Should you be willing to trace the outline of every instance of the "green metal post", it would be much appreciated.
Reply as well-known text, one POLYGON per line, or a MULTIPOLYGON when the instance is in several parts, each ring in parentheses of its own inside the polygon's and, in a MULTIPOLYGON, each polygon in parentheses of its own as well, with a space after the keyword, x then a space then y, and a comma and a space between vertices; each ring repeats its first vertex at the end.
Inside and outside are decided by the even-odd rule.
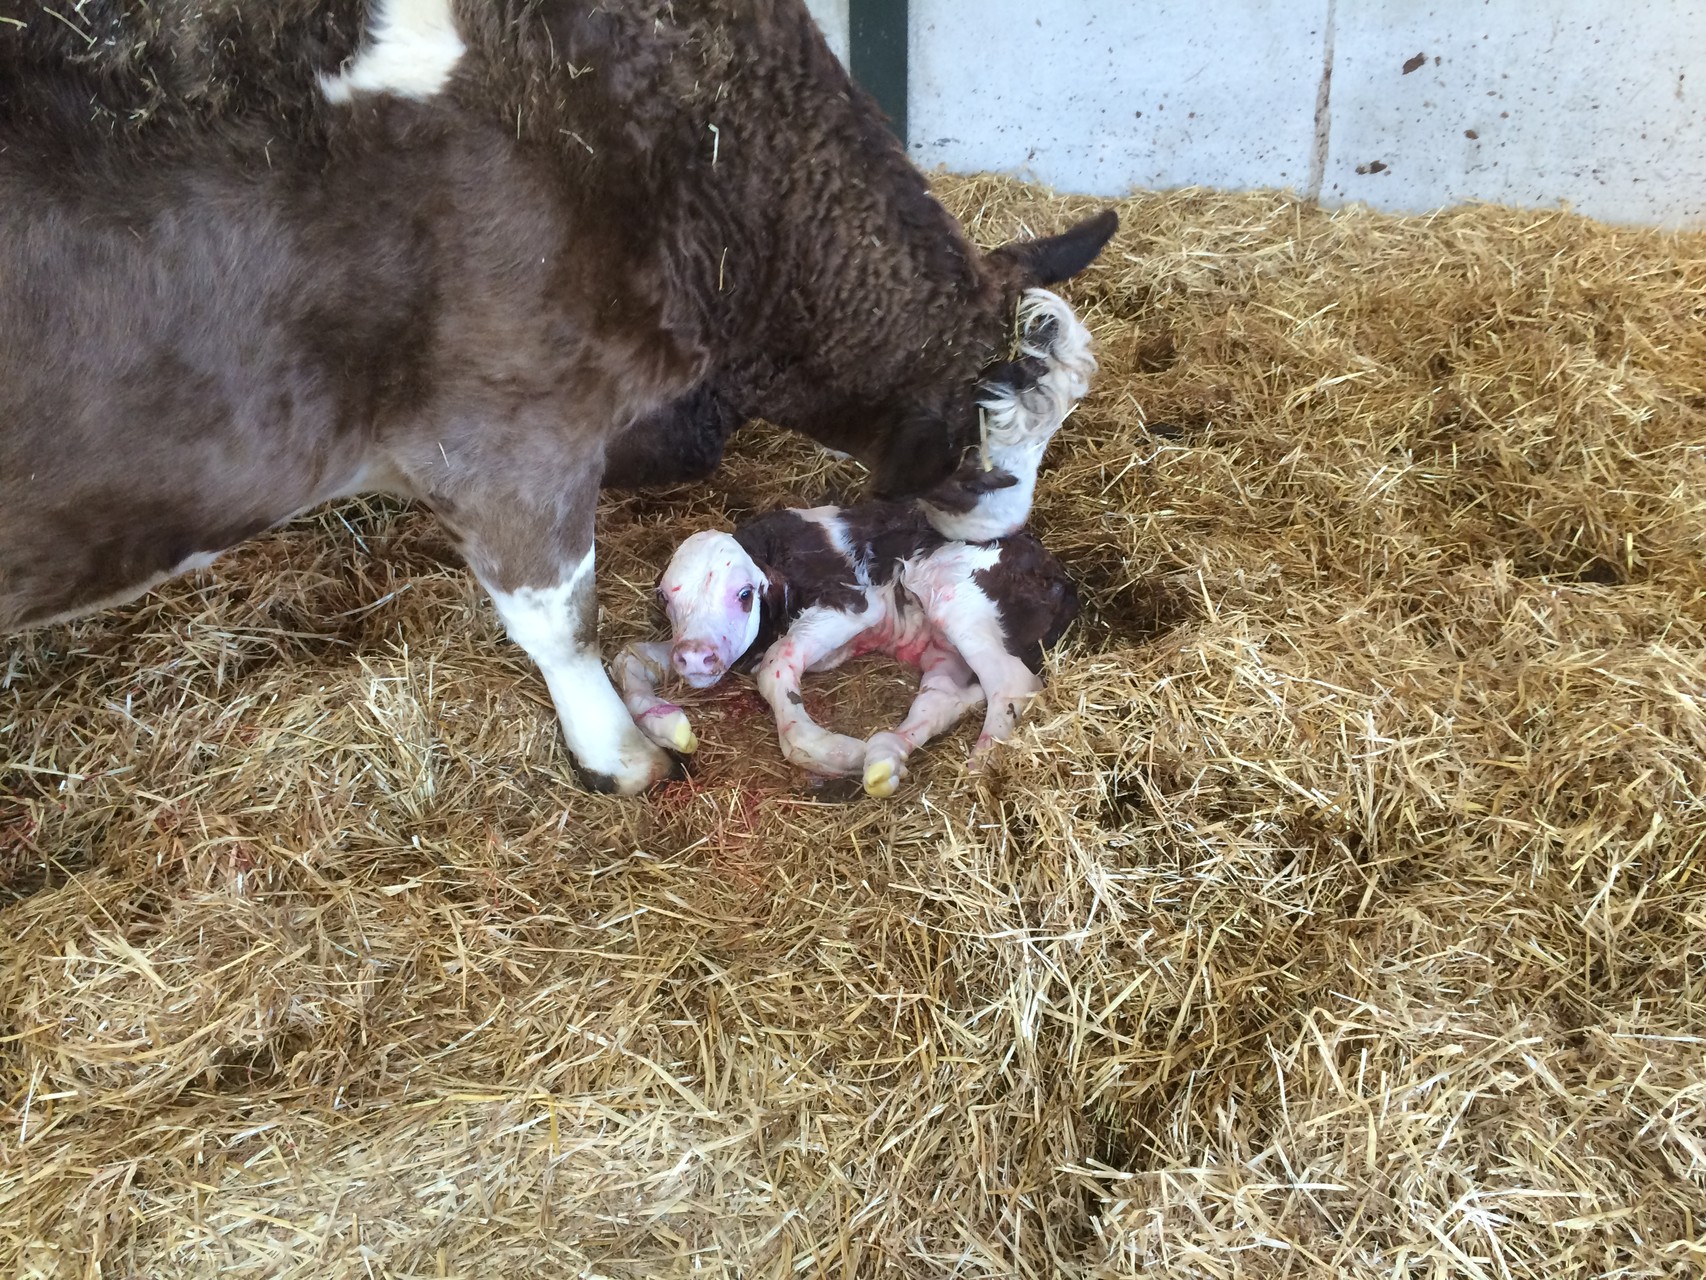
POLYGON ((909 0, 849 0, 850 46, 850 70, 853 77, 871 93, 890 120, 892 129, 905 145, 908 141, 908 70, 909 0))

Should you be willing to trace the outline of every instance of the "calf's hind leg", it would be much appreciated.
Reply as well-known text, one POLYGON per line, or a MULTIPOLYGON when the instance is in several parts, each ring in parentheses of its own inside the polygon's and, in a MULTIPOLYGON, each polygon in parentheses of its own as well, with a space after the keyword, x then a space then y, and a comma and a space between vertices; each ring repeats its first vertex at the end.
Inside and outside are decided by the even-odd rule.
POLYGON ((785 757, 792 763, 826 776, 848 776, 860 773, 864 765, 865 743, 849 736, 833 733, 816 724, 805 711, 799 685, 804 671, 830 669, 843 660, 848 645, 872 624, 866 617, 820 607, 803 610, 786 636, 770 647, 757 670, 758 689, 775 714, 781 748, 785 757))
POLYGON ((1043 688, 1042 680, 1023 660, 1008 650, 997 606, 986 594, 969 584, 960 590, 950 604, 932 614, 932 620, 978 677, 987 705, 984 727, 970 754, 974 768, 993 745, 1010 737, 1026 704, 1043 688))
POLYGON ((894 795, 906 773, 906 762, 913 750, 955 726, 964 715, 984 702, 984 693, 973 670, 954 652, 935 644, 922 656, 920 689, 903 722, 895 730, 876 733, 866 743, 863 789, 874 798, 888 798, 894 795))

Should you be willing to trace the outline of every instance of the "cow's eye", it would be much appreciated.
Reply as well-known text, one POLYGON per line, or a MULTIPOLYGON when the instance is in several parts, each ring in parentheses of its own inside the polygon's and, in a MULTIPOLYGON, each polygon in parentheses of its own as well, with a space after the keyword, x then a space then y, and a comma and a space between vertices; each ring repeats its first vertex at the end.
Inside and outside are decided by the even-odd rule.
POLYGON ((749 586, 742 589, 739 593, 737 597, 744 611, 750 612, 754 597, 754 589, 749 586))

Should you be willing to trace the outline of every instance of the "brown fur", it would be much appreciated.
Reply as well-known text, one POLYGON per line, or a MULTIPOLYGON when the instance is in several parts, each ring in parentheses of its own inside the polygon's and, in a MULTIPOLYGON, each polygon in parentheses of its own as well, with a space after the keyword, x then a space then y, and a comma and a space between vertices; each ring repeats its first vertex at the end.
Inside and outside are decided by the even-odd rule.
POLYGON ((975 584, 995 603, 1008 652, 1021 659, 1032 672, 1041 673, 1045 651, 1054 647, 1081 611, 1077 589, 1060 561, 1030 533, 1022 532, 1000 540, 1001 556, 994 566, 972 574, 975 584))
POLYGON ((359 0, 90 0, 73 11, 88 41, 25 0, 1 1, 0 38, 0 498, 0 631, 83 610, 338 493, 379 487, 421 498, 445 520, 483 581, 500 591, 553 584, 591 548, 593 497, 609 460, 617 484, 704 475, 738 422, 759 415, 865 459, 880 491, 915 492, 949 475, 975 438, 974 387, 1003 349, 1017 291, 1094 256, 1112 225, 986 258, 974 251, 829 51, 798 0, 459 0, 457 22, 469 50, 444 93, 427 104, 367 95, 340 107, 322 101, 315 82, 357 51, 367 15, 359 0))
MULTIPOLYGON (((762 602, 762 625, 742 667, 755 662, 804 610, 819 606, 857 614, 867 609, 866 587, 890 584, 906 560, 938 550, 948 541, 932 527, 914 502, 870 501, 841 508, 835 514, 850 554, 836 549, 823 525, 789 509, 766 513, 738 525, 733 534, 770 583, 762 602)), ((1034 672, 1041 672, 1044 651, 1056 645, 1080 610, 1076 588, 1061 562, 1032 534, 1023 530, 993 543, 1000 556, 994 565, 971 575, 974 583, 997 607, 1004 647, 1034 672)), ((905 608, 905 591, 896 593, 897 608, 905 608)))

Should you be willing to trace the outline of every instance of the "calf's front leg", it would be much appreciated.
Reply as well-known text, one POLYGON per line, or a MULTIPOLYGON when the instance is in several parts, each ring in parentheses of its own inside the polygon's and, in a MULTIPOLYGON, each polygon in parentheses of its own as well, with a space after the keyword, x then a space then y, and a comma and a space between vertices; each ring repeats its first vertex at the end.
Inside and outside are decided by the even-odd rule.
POLYGON ((774 643, 766 653, 757 671, 758 689, 775 714, 782 754, 792 763, 819 774, 838 777, 860 774, 864 766, 865 744, 860 740, 823 729, 805 713, 800 685, 804 671, 830 669, 845 658, 848 646, 874 622, 865 615, 818 607, 803 610, 786 636, 774 643))
POLYGON ((657 690, 671 674, 670 644, 661 642, 637 642, 624 647, 612 662, 613 673, 624 703, 644 734, 660 746, 689 755, 697 750, 698 740, 682 707, 658 697, 657 690))

